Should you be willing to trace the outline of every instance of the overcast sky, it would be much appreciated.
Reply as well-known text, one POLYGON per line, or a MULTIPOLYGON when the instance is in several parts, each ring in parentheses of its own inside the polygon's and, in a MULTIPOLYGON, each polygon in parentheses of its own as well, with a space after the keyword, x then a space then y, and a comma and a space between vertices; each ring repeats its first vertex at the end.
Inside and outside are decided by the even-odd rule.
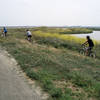
POLYGON ((0 0, 0 26, 3 25, 12 25, 10 26, 19 25, 30 25, 36 26, 40 25, 47 26, 55 26, 72 25, 87 25, 96 26, 100 26, 100 0, 0 0))

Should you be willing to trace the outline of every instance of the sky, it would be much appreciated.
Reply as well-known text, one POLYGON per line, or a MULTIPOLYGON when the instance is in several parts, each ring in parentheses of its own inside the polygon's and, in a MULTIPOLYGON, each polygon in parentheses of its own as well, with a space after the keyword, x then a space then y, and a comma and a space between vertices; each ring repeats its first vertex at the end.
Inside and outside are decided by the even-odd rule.
POLYGON ((0 0, 0 26, 81 26, 79 25, 86 26, 100 26, 100 0, 0 0))

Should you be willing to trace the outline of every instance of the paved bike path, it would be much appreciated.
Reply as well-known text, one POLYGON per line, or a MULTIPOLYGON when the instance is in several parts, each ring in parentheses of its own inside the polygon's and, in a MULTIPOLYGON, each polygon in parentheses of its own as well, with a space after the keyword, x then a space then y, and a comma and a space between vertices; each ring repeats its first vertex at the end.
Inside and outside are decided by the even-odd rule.
POLYGON ((18 73, 14 71, 13 72, 12 67, 15 66, 12 62, 11 59, 1 52, 1 49, 0 52, 0 100, 41 100, 38 94, 36 94, 34 90, 32 90, 30 86, 23 80, 24 79, 20 77, 16 74, 18 73))

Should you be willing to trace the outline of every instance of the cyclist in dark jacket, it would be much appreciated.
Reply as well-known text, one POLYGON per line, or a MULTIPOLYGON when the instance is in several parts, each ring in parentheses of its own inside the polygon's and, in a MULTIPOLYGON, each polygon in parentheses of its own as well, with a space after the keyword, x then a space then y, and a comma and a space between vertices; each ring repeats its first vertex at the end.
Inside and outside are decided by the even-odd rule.
POLYGON ((85 37, 87 38, 87 41, 83 44, 81 45, 87 45, 88 44, 89 45, 87 49, 87 56, 90 50, 91 52, 92 48, 93 50, 94 44, 91 38, 90 37, 90 36, 85 37))

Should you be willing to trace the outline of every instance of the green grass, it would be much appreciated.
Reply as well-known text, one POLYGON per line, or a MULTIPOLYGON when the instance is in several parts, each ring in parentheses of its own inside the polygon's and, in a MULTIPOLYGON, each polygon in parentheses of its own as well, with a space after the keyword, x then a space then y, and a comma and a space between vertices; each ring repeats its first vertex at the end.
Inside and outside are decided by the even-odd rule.
POLYGON ((15 58, 22 69, 30 78, 34 80, 34 79, 38 81, 43 90, 49 93, 50 95, 51 96, 47 99, 50 100, 100 100, 100 47, 98 43, 98 46, 97 44, 95 49, 97 54, 97 59, 94 59, 80 55, 79 56, 78 50, 80 47, 80 43, 73 41, 75 42, 68 40, 64 40, 60 38, 52 36, 53 37, 42 36, 36 35, 33 31, 33 41, 34 42, 30 43, 26 40, 25 39, 25 29, 10 29, 8 30, 9 34, 7 38, 4 38, 0 37, 0 44, 3 48, 4 46, 8 52, 15 58))

